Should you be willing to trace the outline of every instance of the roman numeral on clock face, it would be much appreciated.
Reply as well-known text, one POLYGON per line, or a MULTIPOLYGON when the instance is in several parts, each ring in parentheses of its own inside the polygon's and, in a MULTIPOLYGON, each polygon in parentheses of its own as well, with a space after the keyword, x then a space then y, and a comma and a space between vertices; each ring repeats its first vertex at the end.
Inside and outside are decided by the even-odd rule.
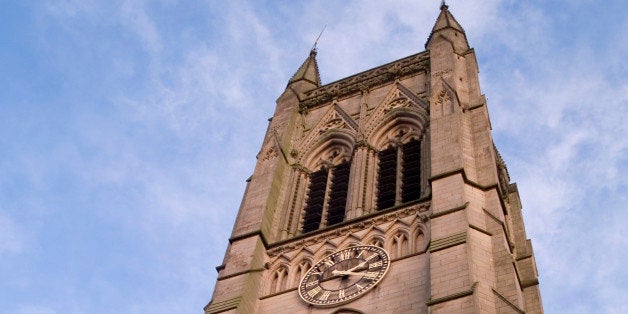
POLYGON ((318 281, 312 281, 305 284, 306 289, 307 288, 314 286, 318 284, 318 281))
POLYGON ((339 254, 339 260, 341 261, 351 258, 352 252, 353 251, 344 251, 339 254))
POLYGON ((372 268, 381 267, 383 263, 382 261, 377 261, 379 262, 376 262, 372 264, 370 264, 370 268, 372 268))
POLYGON ((334 265, 334 262, 330 259, 332 258, 325 260, 324 263, 327 267, 330 267, 334 265))
POLYGON ((375 259, 373 258, 380 256, 377 254, 373 254, 365 259, 367 260, 365 261, 371 261, 369 260, 375 259))
POLYGON ((321 291, 322 291, 322 288, 319 286, 316 287, 308 291, 307 293, 310 297, 314 297, 316 295, 321 291))
POLYGON ((378 277, 379 273, 380 272, 368 272, 364 274, 364 278, 372 280, 378 277))
POLYGON ((331 294, 331 291, 326 291, 321 295, 320 299, 323 300, 327 300, 331 294))
POLYGON ((345 293, 344 289, 340 289, 338 292, 338 298, 343 298, 345 297, 345 293))

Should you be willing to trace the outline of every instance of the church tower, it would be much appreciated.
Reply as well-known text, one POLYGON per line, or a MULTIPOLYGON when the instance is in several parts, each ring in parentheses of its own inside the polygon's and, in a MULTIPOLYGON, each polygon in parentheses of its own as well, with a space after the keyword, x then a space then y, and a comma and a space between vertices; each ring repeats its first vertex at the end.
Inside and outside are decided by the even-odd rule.
POLYGON ((532 243, 526 237, 517 185, 511 182, 506 167, 493 142, 486 100, 480 90, 476 57, 461 26, 443 4, 424 51, 325 85, 321 83, 314 49, 289 81, 277 104, 261 147, 254 172, 248 183, 222 265, 217 267, 218 277, 212 299, 205 309, 206 314, 231 313, 543 313, 532 243))

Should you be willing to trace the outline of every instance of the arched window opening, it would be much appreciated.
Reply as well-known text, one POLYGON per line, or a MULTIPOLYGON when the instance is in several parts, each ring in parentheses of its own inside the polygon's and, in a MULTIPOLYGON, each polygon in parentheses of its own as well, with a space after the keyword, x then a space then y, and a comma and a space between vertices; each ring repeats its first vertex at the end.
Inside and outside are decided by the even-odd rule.
POLYGON ((383 209, 395 206, 396 191, 397 187, 396 181, 397 173, 397 147, 390 147, 378 153, 379 160, 378 179, 377 209, 383 209))
POLYGON ((402 202, 404 203, 414 201, 420 199, 420 142, 417 140, 411 140, 411 141, 403 145, 402 152, 403 155, 402 160, 402 202))
POLYGON ((369 244, 375 246, 382 248, 384 248, 384 243, 382 239, 377 237, 370 240, 369 244))
POLYGON ((393 237, 391 254, 391 258, 398 258, 404 256, 408 254, 408 239, 405 233, 401 232, 399 232, 393 237))
POLYGON ((343 163, 333 168, 333 176, 331 180, 331 184, 329 196, 329 208, 327 218, 327 225, 333 225, 344 221, 349 179, 350 167, 350 163, 343 163))
POLYGON ((421 189, 420 156, 421 143, 418 139, 413 139, 404 144, 393 145, 379 152, 378 157, 379 161, 378 176, 377 203, 377 210, 382 210, 405 203, 414 201, 420 198, 421 189))
POLYGON ((323 227, 340 223, 344 220, 346 207, 349 180, 350 166, 350 162, 344 162, 340 164, 329 168, 324 167, 310 175, 310 182, 307 200, 305 206, 305 212, 303 222, 302 232, 305 233, 313 231, 323 227))
POLYGON ((307 201, 306 200, 305 211, 302 231, 305 233, 316 230, 319 228, 323 212, 324 202, 328 178, 328 169, 323 168, 315 172, 310 175, 310 182, 307 201))
POLYGON ((297 267, 294 280, 294 285, 298 285, 299 284, 301 279, 305 274, 311 267, 311 262, 307 259, 302 261, 301 262, 297 267))
POLYGON ((426 243, 425 242, 425 237, 423 233, 421 232, 419 232, 417 236, 415 241, 416 245, 415 245, 417 253, 422 251, 425 250, 426 243))
POLYGON ((285 266, 281 266, 272 274, 271 279, 269 293, 276 293, 282 291, 286 289, 286 284, 288 275, 288 271, 286 267, 285 266))

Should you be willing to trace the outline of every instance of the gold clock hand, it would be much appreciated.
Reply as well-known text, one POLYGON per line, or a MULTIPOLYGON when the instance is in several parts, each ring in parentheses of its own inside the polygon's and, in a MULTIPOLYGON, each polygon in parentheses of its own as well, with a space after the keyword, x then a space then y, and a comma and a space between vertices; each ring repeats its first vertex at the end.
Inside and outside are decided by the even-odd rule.
POLYGON ((347 271, 351 272, 354 271, 359 268, 363 267, 367 262, 366 260, 356 266, 352 268, 347 270, 347 271))
POLYGON ((365 274, 365 272, 361 272, 345 271, 333 270, 332 273, 334 275, 359 275, 361 276, 365 274))

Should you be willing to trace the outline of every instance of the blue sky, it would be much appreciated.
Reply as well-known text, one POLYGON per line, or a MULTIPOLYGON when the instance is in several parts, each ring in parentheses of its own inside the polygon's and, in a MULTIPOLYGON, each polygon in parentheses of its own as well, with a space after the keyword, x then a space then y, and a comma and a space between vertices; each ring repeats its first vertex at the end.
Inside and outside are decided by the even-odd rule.
MULTIPOLYGON (((305 57, 322 27, 328 25, 320 41, 318 58, 323 84, 424 50, 424 43, 437 16, 439 1, 196 1, 91 0, 19 1, 0 0, 0 134, 0 313, 200 313, 209 300, 235 215, 276 99, 305 57)), ((627 179, 628 175, 628 85, 626 65, 628 26, 624 1, 451 1, 450 10, 465 29, 478 57, 482 89, 488 99, 494 139, 522 196, 527 232, 535 247, 543 300, 547 313, 628 312, 624 299, 628 291, 627 179)))

